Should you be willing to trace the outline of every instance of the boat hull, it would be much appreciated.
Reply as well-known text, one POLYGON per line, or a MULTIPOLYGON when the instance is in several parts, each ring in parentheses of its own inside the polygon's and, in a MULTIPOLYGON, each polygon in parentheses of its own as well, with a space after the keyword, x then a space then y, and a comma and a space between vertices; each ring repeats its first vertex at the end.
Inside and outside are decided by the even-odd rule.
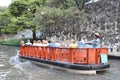
POLYGON ((40 59, 32 58, 32 57, 18 56, 22 59, 25 59, 30 60, 36 62, 38 62, 51 65, 62 67, 69 69, 78 70, 89 70, 102 71, 108 69, 106 68, 110 68, 110 64, 109 63, 103 64, 74 64, 67 62, 54 61, 42 59, 38 58, 40 59))

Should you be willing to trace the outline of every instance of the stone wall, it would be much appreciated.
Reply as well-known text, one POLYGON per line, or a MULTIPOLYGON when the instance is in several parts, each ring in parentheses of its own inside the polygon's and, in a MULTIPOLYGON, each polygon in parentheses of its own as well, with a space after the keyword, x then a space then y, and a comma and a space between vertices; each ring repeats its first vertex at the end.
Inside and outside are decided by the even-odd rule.
MULTIPOLYGON (((21 31, 16 34, 1 34, 0 37, 0 41, 4 41, 14 39, 27 38, 32 38, 32 31, 28 29, 24 29, 26 30, 21 31)), ((37 34, 39 37, 38 32, 40 34, 38 31, 37 34)))
POLYGON ((0 37, 0 41, 6 41, 11 39, 15 39, 19 38, 19 36, 15 34, 1 34, 0 37))
POLYGON ((87 4, 85 6, 85 10, 88 14, 88 23, 87 23, 89 27, 89 30, 92 32, 96 32, 96 31, 100 33, 102 36, 103 34, 103 41, 104 39, 105 43, 110 44, 114 44, 120 42, 120 1, 118 0, 100 0, 98 1, 93 3, 87 4))

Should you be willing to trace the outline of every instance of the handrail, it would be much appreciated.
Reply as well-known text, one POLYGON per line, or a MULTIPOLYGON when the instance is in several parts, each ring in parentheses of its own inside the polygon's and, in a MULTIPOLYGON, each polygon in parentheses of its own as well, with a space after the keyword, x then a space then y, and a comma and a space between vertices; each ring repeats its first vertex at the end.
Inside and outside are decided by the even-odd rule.
POLYGON ((26 45, 24 46, 20 46, 20 56, 22 56, 38 59, 42 59, 54 61, 67 62, 73 63, 76 64, 97 64, 101 63, 100 59, 100 55, 102 54, 106 54, 108 57, 108 49, 106 48, 63 48, 51 47, 35 46, 30 46, 26 45))

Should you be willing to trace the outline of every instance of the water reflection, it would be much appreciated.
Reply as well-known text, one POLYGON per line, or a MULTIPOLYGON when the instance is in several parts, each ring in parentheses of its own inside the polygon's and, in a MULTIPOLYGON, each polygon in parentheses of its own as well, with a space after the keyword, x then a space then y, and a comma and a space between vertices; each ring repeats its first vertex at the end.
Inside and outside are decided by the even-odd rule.
POLYGON ((52 69, 43 67, 42 66, 38 66, 28 61, 23 62, 22 63, 19 59, 18 55, 19 49, 18 47, 6 46, 0 46, 0 80, 120 80, 119 75, 120 77, 120 61, 118 60, 109 60, 109 61, 111 65, 111 67, 107 71, 103 73, 99 73, 95 75, 78 75, 74 74, 70 73, 72 74, 63 71, 57 70, 52 69))

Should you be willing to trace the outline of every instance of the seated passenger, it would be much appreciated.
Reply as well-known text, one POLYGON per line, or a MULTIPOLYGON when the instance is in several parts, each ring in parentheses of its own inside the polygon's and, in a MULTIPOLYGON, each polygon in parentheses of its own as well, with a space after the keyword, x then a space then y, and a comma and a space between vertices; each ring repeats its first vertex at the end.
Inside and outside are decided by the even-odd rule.
POLYGON ((37 42, 37 46, 42 46, 42 43, 39 39, 37 42))
POLYGON ((37 41, 35 39, 33 42, 33 46, 37 46, 37 41))
POLYGON ((56 44, 56 47, 61 47, 61 45, 58 40, 55 44, 56 44))
POLYGON ((72 45, 71 43, 69 47, 72 48, 77 48, 77 44, 75 40, 72 42, 72 45))
POLYGON ((42 40, 42 46, 49 46, 48 41, 44 40, 42 40))
POLYGON ((49 47, 56 47, 55 40, 51 40, 50 44, 49 42, 49 47))
POLYGON ((27 43, 24 44, 26 45, 32 45, 32 44, 28 38, 27 43))
POLYGON ((100 48, 101 46, 101 42, 99 33, 95 33, 95 36, 93 40, 93 45, 92 43, 93 48, 100 48))
POLYGON ((20 46, 24 46, 25 45, 23 40, 20 41, 20 46))
POLYGON ((78 42, 78 47, 81 48, 100 48, 101 46, 101 42, 99 33, 95 33, 95 36, 93 40, 89 42, 83 42, 85 43, 81 42, 78 42))

